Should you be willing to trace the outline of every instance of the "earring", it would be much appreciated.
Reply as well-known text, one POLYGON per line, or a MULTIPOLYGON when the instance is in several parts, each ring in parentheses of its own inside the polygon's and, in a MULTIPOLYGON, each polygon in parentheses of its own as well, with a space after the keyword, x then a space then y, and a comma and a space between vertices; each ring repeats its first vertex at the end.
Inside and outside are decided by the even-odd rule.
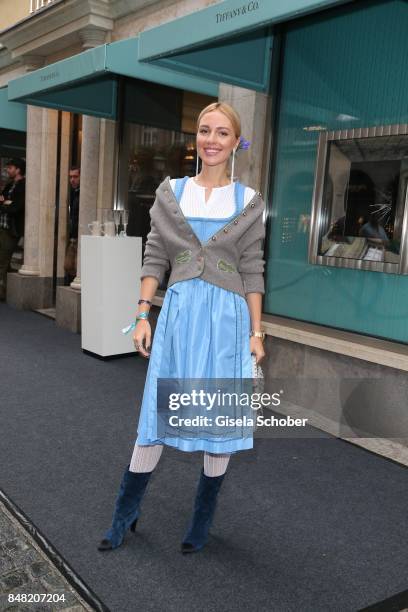
POLYGON ((235 158, 235 149, 233 149, 232 159, 231 174, 231 184, 233 183, 234 177, 235 158))
POLYGON ((198 152, 197 150, 196 159, 196 176, 198 175, 199 161, 199 157, 198 152))

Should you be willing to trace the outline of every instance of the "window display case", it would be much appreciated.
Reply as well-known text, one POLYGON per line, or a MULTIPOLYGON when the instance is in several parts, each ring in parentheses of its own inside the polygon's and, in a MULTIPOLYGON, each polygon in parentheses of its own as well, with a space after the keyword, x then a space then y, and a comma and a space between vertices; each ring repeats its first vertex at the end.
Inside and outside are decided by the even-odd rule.
POLYGON ((314 187, 309 248, 309 263, 401 274, 408 274, 408 261, 406 233, 407 229, 408 179, 408 124, 402 124, 335 131, 323 131, 319 137, 314 187))

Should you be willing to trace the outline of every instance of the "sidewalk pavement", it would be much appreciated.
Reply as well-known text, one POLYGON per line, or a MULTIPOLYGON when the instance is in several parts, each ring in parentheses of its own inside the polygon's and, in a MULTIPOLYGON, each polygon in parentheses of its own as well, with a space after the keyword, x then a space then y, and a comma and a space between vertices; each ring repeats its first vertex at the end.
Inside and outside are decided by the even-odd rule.
POLYGON ((6 508, 4 503, 0 502, 0 610, 6 612, 14 610, 21 612, 45 611, 88 612, 93 609, 85 603, 54 565, 19 522, 6 508))

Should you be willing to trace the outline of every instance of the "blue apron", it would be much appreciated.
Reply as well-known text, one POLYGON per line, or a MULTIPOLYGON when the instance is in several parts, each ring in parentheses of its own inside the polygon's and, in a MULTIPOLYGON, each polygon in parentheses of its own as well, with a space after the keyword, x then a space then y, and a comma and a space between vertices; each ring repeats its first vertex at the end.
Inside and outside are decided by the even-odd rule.
MULTIPOLYGON (((216 440, 204 434, 192 437, 182 433, 178 436, 158 436, 157 417, 157 378, 197 379, 202 378, 239 379, 252 377, 252 365, 250 349, 250 315, 246 300, 240 295, 196 277, 192 279, 177 282, 167 289, 157 323, 153 340, 139 418, 137 443, 141 445, 164 443, 184 451, 205 451, 213 453, 230 453, 253 447, 253 438, 246 428, 243 436, 218 436, 216 440)), ((235 211, 230 217, 218 218, 186 217, 194 232, 201 242, 205 242, 240 213, 244 206, 244 196, 245 186, 237 182, 235 186, 235 211)), ((180 203, 187 176, 176 181, 175 196, 180 203)))

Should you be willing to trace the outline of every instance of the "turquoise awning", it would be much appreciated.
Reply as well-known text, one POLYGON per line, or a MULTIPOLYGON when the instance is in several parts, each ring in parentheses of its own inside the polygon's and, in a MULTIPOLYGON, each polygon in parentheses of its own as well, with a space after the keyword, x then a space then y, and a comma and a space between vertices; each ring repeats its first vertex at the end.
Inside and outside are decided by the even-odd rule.
POLYGON ((8 98, 8 87, 0 88, 0 129, 17 131, 22 132, 26 132, 27 115, 26 106, 25 104, 10 102, 8 98))
MULTIPOLYGON (((196 92, 216 97, 219 89, 212 81, 182 73, 176 74, 171 70, 138 61, 139 45, 139 38, 135 37, 97 47, 60 61, 10 81, 8 85, 8 99, 14 101, 21 101, 28 104, 63 110, 112 119, 117 119, 119 85, 121 77, 162 85, 177 89, 196 92)), ((135 97, 135 106, 139 101, 135 97)))
POLYGON ((268 91, 273 38, 267 27, 261 30, 216 43, 205 45, 197 49, 186 50, 184 53, 174 54, 170 57, 164 57, 154 60, 152 65, 157 65, 183 73, 199 76, 212 80, 217 83, 223 82, 255 90, 268 91))
POLYGON ((235 85, 265 92, 269 89, 270 63, 273 43, 272 28, 273 24, 344 3, 351 0, 249 0, 225 0, 219 3, 140 33, 139 60, 155 65, 173 69, 177 73, 182 72, 235 85))

